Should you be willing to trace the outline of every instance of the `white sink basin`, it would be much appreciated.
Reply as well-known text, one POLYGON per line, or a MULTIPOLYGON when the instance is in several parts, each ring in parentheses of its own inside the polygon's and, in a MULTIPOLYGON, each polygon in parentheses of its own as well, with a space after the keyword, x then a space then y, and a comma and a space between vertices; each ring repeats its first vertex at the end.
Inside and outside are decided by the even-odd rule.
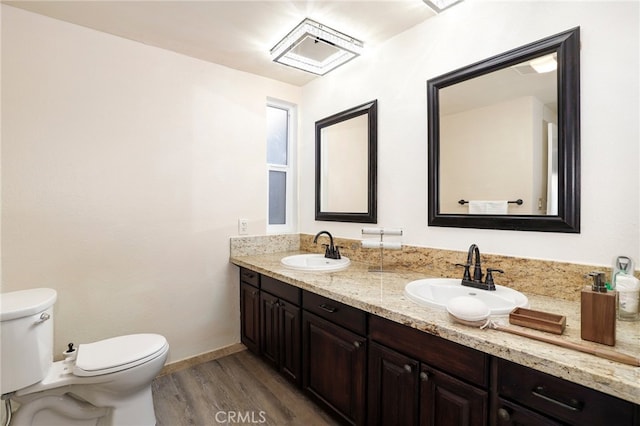
POLYGON ((348 267, 350 263, 349 259, 345 257, 338 259, 333 259, 325 258, 323 254, 301 254, 299 255, 294 255, 285 257, 281 259, 281 263, 286 267, 292 269, 306 271, 322 271, 326 272, 342 270, 348 267))
POLYGON ((422 279, 410 282, 405 287, 405 295, 414 301, 420 304, 438 309, 445 310, 447 303, 453 298, 461 296, 467 296, 476 297, 484 302, 489 308, 491 315, 504 315, 509 314, 515 307, 528 307, 528 298, 523 294, 517 291, 504 286, 496 285, 496 291, 491 291, 478 289, 461 285, 461 279, 439 278, 432 278, 428 279, 422 279))

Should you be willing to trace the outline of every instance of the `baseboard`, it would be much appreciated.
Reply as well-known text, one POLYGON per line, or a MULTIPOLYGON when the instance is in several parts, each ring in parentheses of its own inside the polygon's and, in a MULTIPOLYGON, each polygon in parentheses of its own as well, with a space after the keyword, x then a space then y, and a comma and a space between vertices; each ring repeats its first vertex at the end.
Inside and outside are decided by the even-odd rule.
POLYGON ((193 357, 173 362, 164 366, 158 376, 162 376, 168 374, 184 369, 229 355, 246 350, 246 346, 241 343, 235 343, 235 344, 209 352, 204 353, 193 357))

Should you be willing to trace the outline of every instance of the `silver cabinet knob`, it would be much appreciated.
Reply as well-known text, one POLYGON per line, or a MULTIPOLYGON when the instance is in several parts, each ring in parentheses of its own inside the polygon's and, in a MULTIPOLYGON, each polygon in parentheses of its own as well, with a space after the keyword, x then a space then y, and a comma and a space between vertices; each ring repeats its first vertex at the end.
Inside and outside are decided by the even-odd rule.
POLYGON ((412 367, 410 365, 406 364, 404 366, 404 370, 407 372, 412 372, 412 367))
POLYGON ((428 373, 424 372, 421 372, 420 375, 420 379, 423 381, 427 381, 429 380, 429 376, 428 373))

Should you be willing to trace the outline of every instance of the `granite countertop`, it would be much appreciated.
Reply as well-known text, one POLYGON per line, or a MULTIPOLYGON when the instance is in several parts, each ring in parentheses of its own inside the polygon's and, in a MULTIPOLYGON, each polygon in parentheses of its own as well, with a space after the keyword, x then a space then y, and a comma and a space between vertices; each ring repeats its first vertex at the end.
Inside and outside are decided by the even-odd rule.
MULTIPOLYGON (((279 263, 283 256, 304 253, 297 251, 247 256, 235 256, 230 259, 233 264, 247 268, 290 284, 374 314, 479 350, 635 403, 640 405, 640 368, 600 358, 592 355, 495 330, 480 329, 456 323, 444 312, 417 304, 404 295, 404 287, 409 281, 429 277, 423 273, 407 271, 373 272, 367 264, 354 262, 345 270, 334 272, 307 272, 288 269, 279 263)), ((600 347, 606 346, 580 340, 580 303, 549 297, 527 294, 531 309, 565 315, 567 326, 561 338, 571 342, 600 347)), ((635 356, 640 356, 640 322, 617 322, 615 350, 635 356)), ((516 326, 509 326, 548 336, 550 334, 516 326)), ((508 317, 501 320, 508 326, 508 317)))

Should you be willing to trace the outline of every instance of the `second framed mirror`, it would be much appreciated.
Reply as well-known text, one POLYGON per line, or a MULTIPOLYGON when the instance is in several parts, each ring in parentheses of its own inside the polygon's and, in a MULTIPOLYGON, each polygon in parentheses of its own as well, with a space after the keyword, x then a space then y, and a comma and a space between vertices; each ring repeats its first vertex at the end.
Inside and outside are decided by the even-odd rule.
POLYGON ((316 180, 315 220, 372 223, 377 223, 377 99, 322 119, 315 123, 316 162, 315 176, 316 180))
POLYGON ((427 84, 429 135, 428 148, 429 186, 428 225, 435 226, 518 230, 576 233, 580 232, 580 85, 579 27, 523 46, 429 80, 427 84))

